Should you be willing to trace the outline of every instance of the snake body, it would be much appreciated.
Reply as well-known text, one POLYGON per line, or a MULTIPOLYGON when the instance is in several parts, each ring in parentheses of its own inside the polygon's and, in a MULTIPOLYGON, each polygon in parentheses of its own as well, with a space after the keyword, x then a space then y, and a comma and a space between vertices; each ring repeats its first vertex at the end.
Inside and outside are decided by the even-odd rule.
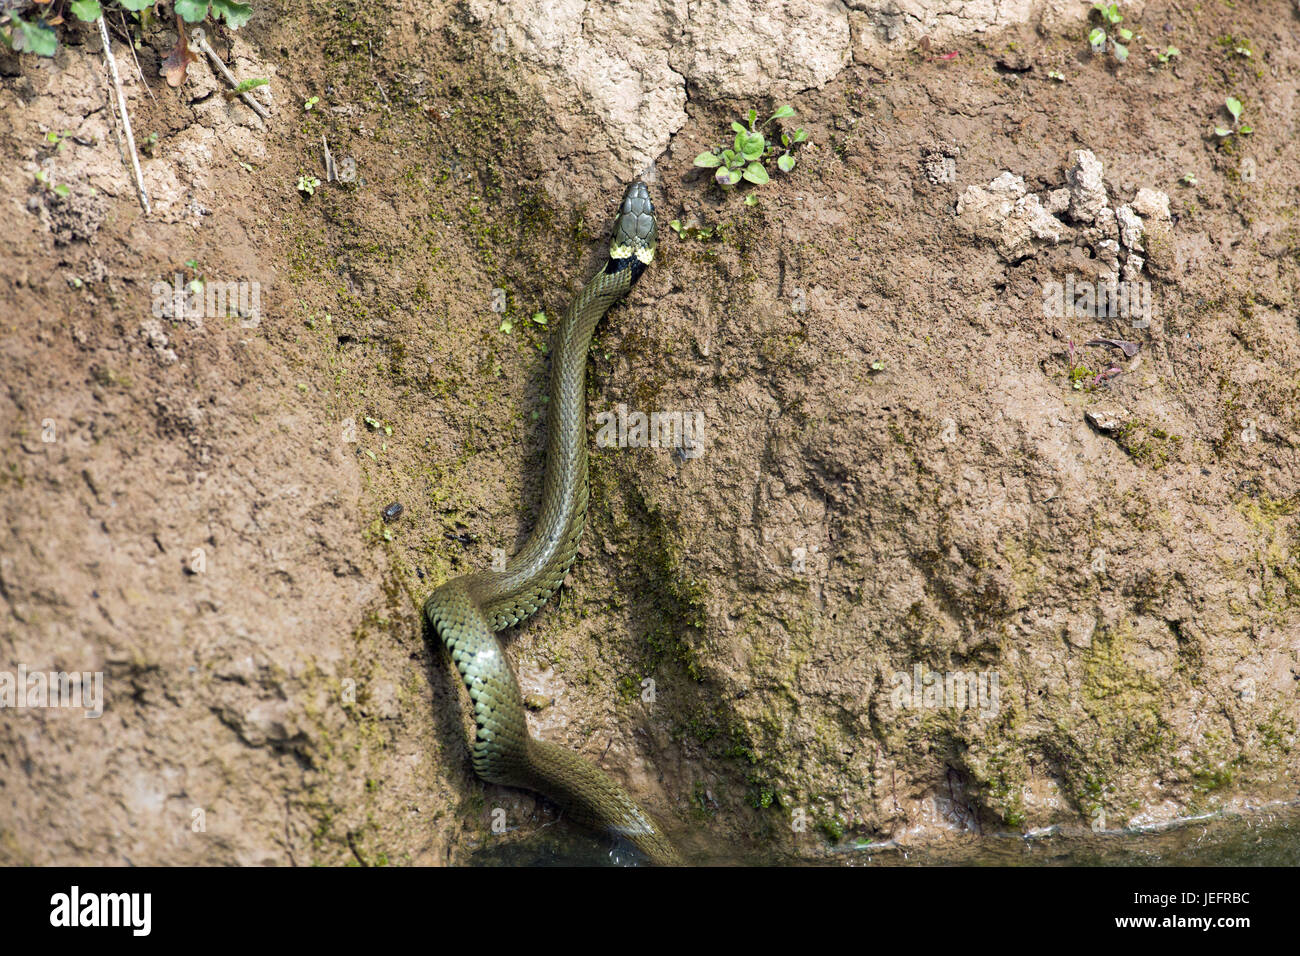
POLYGON ((548 411, 546 466, 540 517, 525 545, 501 570, 476 573, 450 579, 435 590, 424 604, 424 616, 449 653, 471 697, 477 729, 471 759, 477 776, 488 782, 533 790, 548 796, 581 824, 626 838, 653 863, 672 864, 680 860, 659 825, 609 776, 573 752, 529 735, 519 685, 496 633, 532 617, 559 586, 573 562, 585 526, 589 492, 585 397, 586 354, 595 328, 605 313, 625 296, 654 257, 658 230, 646 185, 636 181, 627 187, 615 224, 607 262, 577 296, 554 333, 548 411))

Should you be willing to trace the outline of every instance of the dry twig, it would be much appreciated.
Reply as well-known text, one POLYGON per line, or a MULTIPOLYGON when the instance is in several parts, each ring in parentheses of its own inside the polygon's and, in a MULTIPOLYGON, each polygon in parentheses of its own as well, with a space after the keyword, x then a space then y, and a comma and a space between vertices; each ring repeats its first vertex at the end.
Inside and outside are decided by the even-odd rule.
POLYGON ((130 154, 140 201, 146 215, 151 215, 151 208, 144 184, 138 155, 127 109, 126 101, 115 59, 111 51, 111 40, 103 14, 98 19, 105 57, 116 92, 128 150, 130 154))
MULTIPOLYGON (((213 65, 233 88, 239 88, 239 83, 207 41, 203 30, 199 28, 192 31, 191 37, 200 51, 205 54, 213 65)), ((244 92, 239 95, 255 112, 265 120, 269 120, 269 114, 261 104, 248 92, 244 92)))

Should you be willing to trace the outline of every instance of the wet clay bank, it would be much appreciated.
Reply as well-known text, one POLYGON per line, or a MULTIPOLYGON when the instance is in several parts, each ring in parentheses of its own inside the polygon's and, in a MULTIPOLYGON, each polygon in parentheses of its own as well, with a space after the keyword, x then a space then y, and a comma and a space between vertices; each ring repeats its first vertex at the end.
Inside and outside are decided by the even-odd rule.
MULTIPOLYGON (((659 259, 601 328, 591 354, 590 411, 683 412, 704 422, 698 455, 638 447, 594 448, 589 536, 565 590, 510 642, 538 734, 582 752, 622 780, 699 857, 756 850, 816 857, 844 840, 916 842, 1056 825, 1110 830, 1294 795, 1300 612, 1298 255, 1300 21, 1290 3, 1196 9, 1152 3, 1123 8, 1137 34, 1127 64, 1087 53, 1087 4, 1026 5, 1022 16, 960 30, 943 12, 899 18, 828 6, 822 33, 783 9, 758 22, 651 4, 636 17, 589 5, 546 35, 523 8, 297 4, 214 42, 240 76, 269 76, 270 123, 222 97, 200 63, 178 93, 124 77, 137 128, 161 134, 145 172, 159 211, 144 219, 115 149, 94 36, 3 72, 0 151, 26 174, 0 183, 3 300, 0 579, 3 659, 28 668, 105 671, 104 717, 31 710, 0 714, 0 853, 14 862, 464 862, 478 846, 543 839, 555 811, 533 795, 480 784, 469 767, 460 688, 422 639, 417 607, 436 583, 515 549, 531 527, 540 493, 547 325, 597 266, 619 182, 648 171, 662 224, 659 259), (752 105, 765 116, 787 101, 810 136, 793 171, 755 190, 722 195, 691 162, 752 105), (261 283, 260 322, 154 313, 153 283, 195 277, 261 283), (1125 281, 1150 298, 1150 315, 1101 318, 1050 308, 1051 289, 1125 281), (298 177, 320 174, 320 139, 358 175, 302 196, 298 177), (1232 96, 1254 132, 1216 137, 1232 96), (37 168, 74 187, 67 205, 34 182, 37 168), (50 149, 45 131, 69 129, 95 145, 50 149), (753 55, 723 58, 729 28, 753 55)), ((175 39, 162 33, 138 53, 149 78, 175 39)))

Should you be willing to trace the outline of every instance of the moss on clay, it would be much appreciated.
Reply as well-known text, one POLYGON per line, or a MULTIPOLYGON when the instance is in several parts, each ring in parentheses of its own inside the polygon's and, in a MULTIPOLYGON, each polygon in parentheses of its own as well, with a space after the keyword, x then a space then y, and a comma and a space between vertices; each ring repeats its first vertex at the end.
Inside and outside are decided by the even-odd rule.
POLYGON ((1171 460, 1177 457, 1183 441, 1181 436, 1173 434, 1158 426, 1154 426, 1138 420, 1131 420, 1124 423, 1114 434, 1114 439, 1136 462, 1147 465, 1157 471, 1161 469, 1171 460))

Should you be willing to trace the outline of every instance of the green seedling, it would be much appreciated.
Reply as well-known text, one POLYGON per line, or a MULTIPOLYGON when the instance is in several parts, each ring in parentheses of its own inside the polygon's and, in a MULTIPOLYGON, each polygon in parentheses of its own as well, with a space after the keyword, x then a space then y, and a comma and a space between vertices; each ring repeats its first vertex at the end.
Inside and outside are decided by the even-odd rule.
MULTIPOLYGON (((154 24, 156 0, 72 0, 65 5, 61 3, 38 3, 35 10, 27 17, 23 17, 14 8, 0 13, 0 41, 16 52, 26 52, 52 58, 58 47, 58 38, 53 27, 67 21, 66 12, 83 22, 95 22, 115 9, 130 17, 134 24, 137 39, 134 45, 139 48, 140 29, 154 24)), ((198 24, 210 16, 233 30, 245 25, 252 16, 251 5, 233 0, 173 0, 173 12, 187 23, 198 24)))
POLYGON ((1225 106, 1233 121, 1232 127, 1216 126, 1214 131, 1221 141, 1236 133, 1242 135, 1250 135, 1253 131, 1253 127, 1248 124, 1241 123, 1242 103, 1234 97, 1229 96, 1225 101, 1225 106))
POLYGON ((1090 30, 1088 38, 1090 46, 1094 54, 1101 55, 1105 53, 1108 47, 1118 62, 1123 63, 1128 59, 1128 44, 1135 35, 1133 31, 1119 25, 1124 19, 1120 12, 1116 3, 1094 3, 1093 12, 1097 14, 1103 24, 1090 30), (1110 28, 1109 34, 1106 27, 1110 28))
POLYGON ((796 161, 792 151, 795 146, 807 140, 807 132, 801 128, 792 133, 782 132, 780 136, 780 146, 768 140, 762 130, 776 120, 794 115, 794 109, 787 105, 781 107, 760 126, 756 126, 758 114, 754 108, 748 111, 746 125, 736 121, 731 124, 735 137, 730 147, 721 147, 699 154, 693 162, 698 167, 715 169, 714 180, 724 191, 733 188, 743 180, 759 186, 771 181, 765 162, 776 153, 776 167, 787 174, 794 168, 796 161))

